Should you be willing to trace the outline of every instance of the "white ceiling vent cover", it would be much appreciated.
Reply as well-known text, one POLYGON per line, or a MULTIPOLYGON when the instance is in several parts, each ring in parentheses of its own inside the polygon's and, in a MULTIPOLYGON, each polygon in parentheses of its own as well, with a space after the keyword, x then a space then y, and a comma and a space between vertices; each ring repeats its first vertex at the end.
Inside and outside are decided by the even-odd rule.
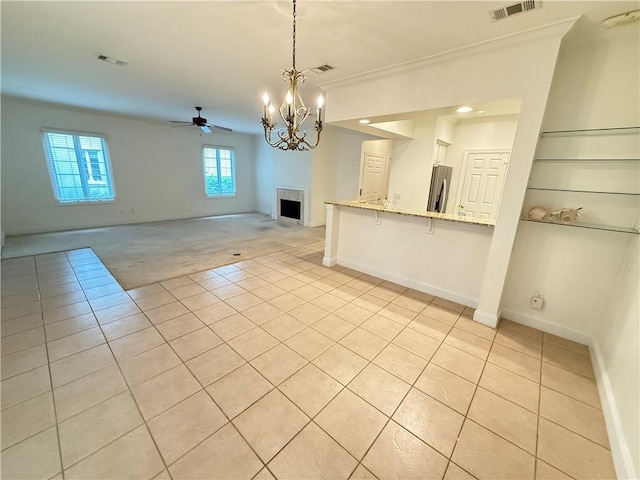
POLYGON ((494 10, 490 11, 491 20, 495 21, 502 20, 514 15, 522 13, 536 9, 542 8, 542 0, 527 0, 520 2, 516 3, 494 10))

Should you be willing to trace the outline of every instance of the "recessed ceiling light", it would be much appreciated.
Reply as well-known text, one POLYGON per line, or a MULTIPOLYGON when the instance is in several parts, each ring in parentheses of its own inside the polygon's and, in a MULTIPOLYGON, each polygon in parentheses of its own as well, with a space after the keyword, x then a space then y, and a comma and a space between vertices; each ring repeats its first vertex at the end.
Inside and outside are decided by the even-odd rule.
POLYGON ((365 125, 370 123, 370 120, 366 119, 363 119, 359 120, 360 125, 361 124, 365 124, 365 125))
POLYGON ((477 112, 478 114, 482 114, 486 112, 485 110, 478 110, 477 112))
POLYGON ((455 111, 458 113, 467 113, 473 111, 473 108, 468 106, 461 106, 455 111))

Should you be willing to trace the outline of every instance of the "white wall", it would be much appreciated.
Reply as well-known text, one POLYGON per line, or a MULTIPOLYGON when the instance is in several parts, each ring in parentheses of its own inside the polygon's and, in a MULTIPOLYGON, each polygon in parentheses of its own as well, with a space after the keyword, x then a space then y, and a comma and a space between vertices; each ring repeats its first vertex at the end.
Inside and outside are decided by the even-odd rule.
MULTIPOLYGON (((636 478, 640 473, 638 418, 640 365, 638 359, 638 294, 639 290, 637 237, 622 233, 597 231, 520 222, 510 265, 503 301, 505 317, 543 328, 569 338, 585 341, 591 339, 601 393, 612 400, 603 404, 608 426, 621 425, 618 434, 610 437, 617 472, 620 478, 636 478), (534 290, 545 292, 545 307, 540 311, 531 309, 528 302, 534 290)), ((572 46, 561 49, 542 130, 557 130, 635 126, 640 125, 640 43, 637 36, 608 43, 572 46)))
POLYGON ((465 150, 501 149, 511 150, 518 120, 517 114, 491 117, 468 119, 461 119, 453 128, 451 144, 447 149, 446 164, 453 167, 451 185, 447 204, 446 213, 454 213, 457 206, 455 201, 457 193, 461 186, 460 181, 462 173, 465 150))
POLYGON ((2 97, 2 229, 9 235, 202 216, 251 211, 255 210, 254 177, 255 140, 253 136, 226 132, 200 136, 196 128, 171 128, 168 123, 136 119, 68 108, 7 97, 2 97), (42 144, 42 127, 105 134, 108 143, 117 196, 116 202, 97 205, 58 205, 54 198, 42 144), (207 144, 234 147, 236 162, 236 178, 238 194, 232 198, 209 199, 205 197, 201 155, 202 146, 207 144))

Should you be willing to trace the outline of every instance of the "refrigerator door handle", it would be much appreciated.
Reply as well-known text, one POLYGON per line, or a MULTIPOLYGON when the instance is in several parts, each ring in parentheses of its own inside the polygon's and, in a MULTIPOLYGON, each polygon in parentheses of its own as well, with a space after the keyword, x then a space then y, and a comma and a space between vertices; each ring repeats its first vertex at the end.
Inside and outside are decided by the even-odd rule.
POLYGON ((443 208, 446 203, 447 195, 447 180, 445 177, 443 180, 443 187, 441 200, 440 205, 439 212, 442 213, 443 208))

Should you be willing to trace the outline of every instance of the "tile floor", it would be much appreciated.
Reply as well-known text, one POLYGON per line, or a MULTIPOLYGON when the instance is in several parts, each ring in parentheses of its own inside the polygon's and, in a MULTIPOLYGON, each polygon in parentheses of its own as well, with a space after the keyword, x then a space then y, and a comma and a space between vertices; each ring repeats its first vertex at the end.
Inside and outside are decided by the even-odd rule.
POLYGON ((497 331, 473 322, 468 308, 343 268, 321 267, 322 241, 302 247, 124 292, 90 249, 2 260, 2 398, 2 478, 76 479, 167 478, 349 479, 475 478, 615 478, 615 473, 587 347, 504 320, 497 331))

